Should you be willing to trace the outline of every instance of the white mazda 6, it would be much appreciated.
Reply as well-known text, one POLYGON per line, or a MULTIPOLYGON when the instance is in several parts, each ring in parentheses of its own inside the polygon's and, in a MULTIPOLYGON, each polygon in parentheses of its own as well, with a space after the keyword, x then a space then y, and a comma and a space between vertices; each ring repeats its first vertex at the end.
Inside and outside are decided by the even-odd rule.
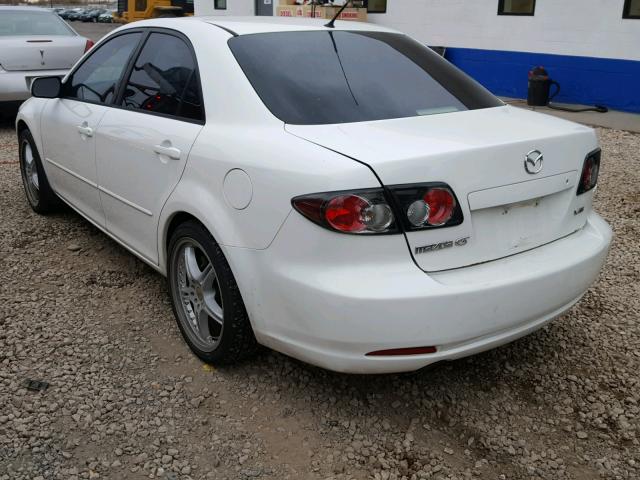
POLYGON ((205 362, 231 363, 250 355, 261 344, 301 360, 336 371, 370 373, 407 371, 489 349, 534 331, 575 305, 599 274, 611 242, 611 229, 592 209, 601 156, 594 130, 571 122, 507 106, 451 64, 406 35, 374 25, 338 21, 333 28, 315 19, 202 18, 145 20, 119 28, 86 53, 65 78, 40 78, 32 83, 32 98, 23 105, 17 119, 21 172, 28 201, 37 213, 49 213, 65 203, 166 277, 178 326, 192 351, 205 362))

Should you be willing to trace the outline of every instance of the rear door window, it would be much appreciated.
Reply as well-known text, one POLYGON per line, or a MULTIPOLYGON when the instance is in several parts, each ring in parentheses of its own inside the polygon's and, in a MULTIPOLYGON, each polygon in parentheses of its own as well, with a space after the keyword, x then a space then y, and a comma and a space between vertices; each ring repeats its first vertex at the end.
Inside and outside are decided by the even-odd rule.
POLYGON ((121 103, 126 108, 148 112, 174 116, 199 121, 203 119, 203 111, 196 62, 190 49, 183 40, 171 34, 157 33, 152 33, 149 37, 137 58, 126 84, 121 103))
POLYGON ((239 36, 229 40, 229 45, 238 62, 261 99, 274 115, 286 123, 295 124, 328 124, 379 120, 454 112, 503 105, 500 101, 470 78, 426 47, 401 34, 372 32, 324 31, 282 32, 239 36))

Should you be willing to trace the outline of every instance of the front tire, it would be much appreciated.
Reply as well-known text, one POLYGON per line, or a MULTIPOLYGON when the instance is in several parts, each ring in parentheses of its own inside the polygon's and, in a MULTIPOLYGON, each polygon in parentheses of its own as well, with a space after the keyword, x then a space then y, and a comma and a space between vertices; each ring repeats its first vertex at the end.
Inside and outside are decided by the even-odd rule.
POLYGON ((168 285, 174 313, 180 330, 185 340, 193 352, 206 363, 231 364, 236 363, 254 354, 258 347, 239 289, 224 254, 209 232, 200 224, 194 221, 189 221, 179 226, 172 235, 169 242, 168 285))
POLYGON ((51 188, 42 165, 41 159, 36 147, 35 142, 29 130, 22 130, 19 134, 19 160, 22 179, 26 197, 31 207, 36 213, 45 214, 54 212, 60 209, 62 203, 58 197, 51 188))

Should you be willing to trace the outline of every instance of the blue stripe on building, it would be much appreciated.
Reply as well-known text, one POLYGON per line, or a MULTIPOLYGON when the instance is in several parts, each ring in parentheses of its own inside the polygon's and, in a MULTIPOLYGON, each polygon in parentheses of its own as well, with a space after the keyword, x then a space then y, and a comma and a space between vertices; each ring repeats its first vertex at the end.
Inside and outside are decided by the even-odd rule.
POLYGON ((610 59, 535 53, 456 48, 448 48, 446 55, 447 59, 477 80, 496 95, 518 98, 526 98, 528 71, 535 66, 544 66, 551 78, 561 84, 561 92, 554 100, 563 103, 576 103, 589 105, 600 104, 613 109, 640 113, 640 61, 610 59))

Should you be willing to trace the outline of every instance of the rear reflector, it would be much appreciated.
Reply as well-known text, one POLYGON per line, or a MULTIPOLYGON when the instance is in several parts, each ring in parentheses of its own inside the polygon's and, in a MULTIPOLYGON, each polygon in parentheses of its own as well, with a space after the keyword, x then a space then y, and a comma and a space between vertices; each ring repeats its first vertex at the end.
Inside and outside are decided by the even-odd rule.
POLYGON ((403 356, 420 355, 436 353, 437 352, 437 348, 433 346, 428 346, 424 347, 403 348, 384 350, 377 351, 371 352, 366 354, 366 356, 403 356))

